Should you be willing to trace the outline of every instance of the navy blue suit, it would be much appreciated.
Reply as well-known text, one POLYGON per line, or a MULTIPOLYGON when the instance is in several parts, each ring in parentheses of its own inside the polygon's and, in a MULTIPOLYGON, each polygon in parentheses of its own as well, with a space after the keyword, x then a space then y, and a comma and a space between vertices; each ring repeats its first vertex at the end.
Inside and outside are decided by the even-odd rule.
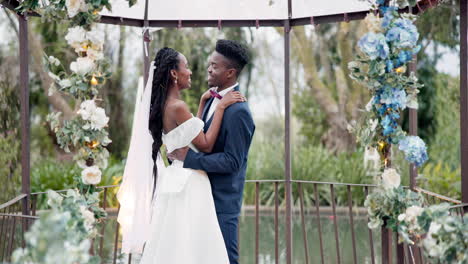
MULTIPOLYGON (((238 240, 237 236, 238 220, 240 213, 246 172, 248 151, 251 144, 255 128, 255 126, 247 103, 241 102, 230 106, 225 110, 219 134, 211 154, 199 153, 189 150, 184 163, 184 167, 193 169, 206 171, 210 180, 218 219, 221 228, 231 264, 237 264, 239 259, 238 252, 238 240)), ((214 115, 208 120, 205 119, 214 98, 210 98, 206 103, 202 118, 205 123, 204 131, 207 131, 212 121, 214 115)), ((239 91, 239 86, 235 86, 234 90, 239 91)))

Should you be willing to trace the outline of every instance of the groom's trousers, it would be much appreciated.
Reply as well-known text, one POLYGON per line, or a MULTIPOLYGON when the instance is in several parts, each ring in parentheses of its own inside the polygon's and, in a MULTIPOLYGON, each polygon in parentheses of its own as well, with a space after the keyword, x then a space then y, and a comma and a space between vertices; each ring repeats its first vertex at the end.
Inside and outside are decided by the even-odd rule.
POLYGON ((230 264, 239 264, 238 243, 238 226, 239 214, 229 214, 217 213, 217 215, 220 226, 223 236, 228 254, 230 262, 230 264))

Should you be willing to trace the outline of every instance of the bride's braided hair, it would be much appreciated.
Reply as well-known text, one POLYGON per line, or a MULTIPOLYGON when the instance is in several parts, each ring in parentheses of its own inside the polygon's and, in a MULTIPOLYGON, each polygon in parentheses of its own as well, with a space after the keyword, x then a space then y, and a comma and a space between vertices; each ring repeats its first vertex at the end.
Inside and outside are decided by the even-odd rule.
MULTIPOLYGON (((162 146, 163 120, 168 90, 172 81, 171 70, 177 70, 179 62, 179 53, 173 49, 165 47, 158 51, 154 62, 155 64, 155 68, 153 76, 152 90, 149 123, 149 129, 154 141, 152 147, 152 158, 154 162, 156 162, 157 156, 161 146, 162 146)), ((155 163, 154 170, 154 187, 156 186, 157 172, 157 167, 155 163)))

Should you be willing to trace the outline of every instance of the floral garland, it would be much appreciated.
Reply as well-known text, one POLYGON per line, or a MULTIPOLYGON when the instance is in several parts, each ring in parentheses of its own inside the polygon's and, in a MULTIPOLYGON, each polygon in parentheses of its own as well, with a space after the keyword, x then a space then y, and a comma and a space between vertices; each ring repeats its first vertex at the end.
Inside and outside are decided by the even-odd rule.
POLYGON ((77 150, 74 159, 83 170, 81 178, 77 177, 78 187, 82 193, 91 192, 95 190, 94 186, 100 182, 101 170, 106 168, 109 154, 105 147, 111 142, 105 129, 109 120, 104 109, 96 105, 99 89, 111 75, 109 68, 109 62, 104 58, 103 53, 104 33, 93 27, 89 32, 80 26, 70 28, 65 38, 69 44, 79 56, 69 67, 71 72, 67 73, 60 61, 52 56, 46 58, 46 65, 54 82, 50 90, 52 92, 59 90, 69 94, 82 102, 75 118, 71 120, 60 121, 60 112, 48 114, 48 120, 53 130, 56 134, 58 143, 68 153, 71 148, 77 150))
POLYGON ((398 123, 402 111, 407 107, 417 109, 417 95, 421 86, 413 73, 406 75, 407 65, 421 48, 417 43, 419 34, 413 23, 415 16, 408 14, 399 14, 398 9, 414 3, 402 0, 397 1, 397 6, 385 6, 383 0, 377 0, 373 7, 376 12, 368 14, 365 21, 370 32, 366 34, 359 40, 358 46, 363 55, 358 55, 356 60, 349 63, 350 77, 367 87, 373 96, 366 106, 366 113, 362 123, 349 129, 355 133, 358 141, 364 146, 378 149, 383 161, 381 179, 376 190, 367 196, 365 203, 369 216, 368 228, 375 229, 383 226, 399 233, 399 242, 421 245, 425 256, 434 263, 466 263, 468 259, 468 227, 460 217, 448 216, 449 204, 441 204, 423 208, 425 202, 422 195, 401 186, 401 179, 396 169, 391 168, 390 149, 393 143, 405 154, 405 159, 420 168, 428 159, 425 142, 417 136, 408 136, 398 123), (376 14, 382 13, 382 18, 376 14))
POLYGON ((417 79, 413 73, 408 76, 404 74, 407 69, 407 65, 421 48, 417 43, 419 34, 413 23, 415 16, 408 14, 399 14, 396 6, 381 6, 380 10, 383 14, 383 18, 371 13, 367 15, 365 21, 370 31, 359 40, 358 47, 362 52, 362 56, 357 56, 357 60, 353 61, 348 64, 350 71, 350 77, 367 87, 371 93, 372 97, 366 107, 366 121, 364 126, 350 128, 357 136, 357 140, 365 145, 378 148, 382 151, 388 150, 390 144, 399 144, 399 149, 404 152, 407 160, 419 167, 428 159, 425 144, 418 136, 407 136, 398 123, 402 111, 408 107, 417 109, 417 95, 422 85, 418 83, 417 79))
MULTIPOLYGON (((105 7, 111 11, 111 6, 109 0, 51 0, 40 4, 38 0, 24 0, 16 10, 21 13, 34 12, 40 14, 43 20, 68 20, 70 26, 65 39, 78 55, 77 59, 69 65, 69 71, 56 57, 44 55, 45 65, 53 82, 49 90, 49 95, 58 91, 66 93, 74 97, 77 102, 81 102, 77 115, 70 120, 60 121, 60 112, 51 113, 46 117, 52 129, 56 134, 58 145, 67 152, 75 151, 74 159, 82 170, 81 175, 75 175, 76 188, 68 191, 65 196, 52 191, 48 191, 48 203, 51 208, 48 212, 43 214, 34 224, 26 235, 27 247, 15 250, 13 258, 16 263, 100 263, 99 256, 90 256, 89 251, 91 244, 90 240, 98 234, 96 226, 107 213, 99 207, 99 194, 96 187, 101 181, 101 170, 107 167, 109 153, 106 147, 111 141, 106 130, 109 119, 106 115, 105 110, 97 105, 99 90, 111 75, 109 62, 103 55, 104 33, 94 24, 100 20, 99 12, 105 7)), ((128 0, 131 7, 137 0, 128 0)))
MULTIPOLYGON (((40 14, 43 20, 54 21, 70 20, 71 26, 81 26, 88 27, 100 20, 99 12, 105 7, 107 10, 112 11, 112 7, 109 0, 51 0, 47 1, 31 0, 23 0, 16 9, 17 12, 23 13, 34 12, 40 14)), ((127 0, 130 7, 136 4, 137 0, 127 0)))

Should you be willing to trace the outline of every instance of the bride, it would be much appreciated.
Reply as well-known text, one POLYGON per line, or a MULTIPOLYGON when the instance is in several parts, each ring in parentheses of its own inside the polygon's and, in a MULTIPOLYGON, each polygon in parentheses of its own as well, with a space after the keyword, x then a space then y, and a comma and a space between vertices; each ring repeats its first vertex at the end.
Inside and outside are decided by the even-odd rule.
POLYGON ((211 95, 209 90, 202 95, 197 116, 193 116, 185 102, 180 99, 181 90, 189 88, 191 83, 191 73, 184 55, 170 48, 162 48, 157 54, 149 73, 149 78, 135 114, 134 126, 122 184, 117 195, 120 205, 118 220, 122 229, 122 253, 143 253, 140 264, 160 263, 167 264, 224 264, 229 263, 227 252, 217 218, 210 184, 207 174, 203 171, 183 168, 183 162, 175 160, 170 166, 166 167, 160 153, 160 148, 164 144, 169 152, 187 146, 196 151, 211 152, 218 135, 225 109, 232 104, 246 100, 239 92, 233 91, 224 96, 217 106, 212 123, 206 134, 203 132, 204 122, 200 119, 205 103, 211 95))

